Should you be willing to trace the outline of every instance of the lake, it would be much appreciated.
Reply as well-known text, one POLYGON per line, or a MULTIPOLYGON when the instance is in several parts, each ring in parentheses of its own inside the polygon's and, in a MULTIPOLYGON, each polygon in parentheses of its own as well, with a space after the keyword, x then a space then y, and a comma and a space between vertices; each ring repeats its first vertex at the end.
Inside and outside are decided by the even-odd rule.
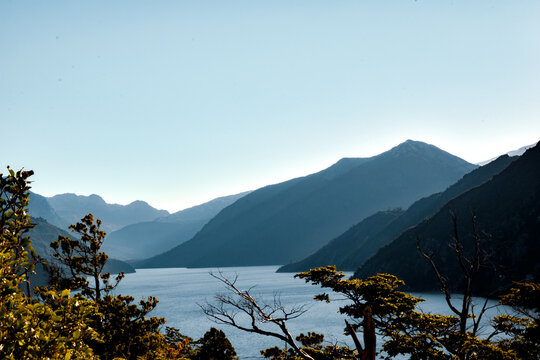
MULTIPOLYGON (((273 346, 284 346, 279 340, 255 334, 246 333, 226 325, 218 325, 206 318, 199 306, 212 301, 216 293, 225 292, 225 288, 222 283, 210 275, 211 270, 217 273, 218 269, 206 268, 191 269, 181 268, 166 268, 162 269, 137 269, 136 273, 126 275, 115 292, 134 296, 136 300, 142 297, 155 296, 160 301, 151 316, 166 317, 168 326, 175 326, 185 335, 198 339, 212 326, 223 330, 235 348, 241 359, 262 359, 259 350, 273 346)), ((293 274, 275 272, 279 266, 260 266, 256 267, 237 267, 220 269, 229 279, 238 275, 237 286, 243 290, 255 286, 251 291, 252 295, 256 295, 270 303, 274 300, 274 294, 278 293, 284 306, 289 307, 296 305, 308 304, 309 310, 300 317, 289 322, 289 328, 293 336, 311 331, 325 334, 325 339, 330 342, 353 346, 350 338, 343 335, 344 321, 345 317, 337 313, 338 307, 344 303, 338 300, 329 304, 313 301, 313 295, 323 292, 320 287, 307 284, 302 280, 293 278, 293 274)), ((443 297, 439 294, 414 294, 427 300, 422 305, 423 311, 444 314, 450 313, 443 297)), ((498 308, 490 311, 490 317, 505 309, 498 308)))

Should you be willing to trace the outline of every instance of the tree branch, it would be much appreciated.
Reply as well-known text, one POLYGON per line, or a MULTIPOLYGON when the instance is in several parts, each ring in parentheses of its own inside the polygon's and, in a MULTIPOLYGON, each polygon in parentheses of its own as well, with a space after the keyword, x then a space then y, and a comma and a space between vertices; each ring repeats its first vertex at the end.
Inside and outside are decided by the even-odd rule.
POLYGON ((278 296, 274 295, 273 305, 261 304, 252 296, 250 292, 252 288, 243 291, 236 286, 237 274, 233 280, 229 279, 220 271, 218 274, 210 273, 211 276, 222 282, 233 295, 219 294, 215 296, 218 305, 211 304, 207 302, 204 306, 199 305, 207 317, 216 323, 229 325, 243 331, 277 338, 290 345, 300 357, 306 360, 315 360, 310 355, 300 348, 289 331, 286 325, 286 321, 299 317, 308 310, 304 306, 294 307, 289 310, 285 309, 278 296), (264 324, 269 323, 276 325, 280 330, 280 332, 271 331, 260 328, 259 324, 264 324), (240 312, 248 316, 249 326, 240 324, 237 320, 237 316, 240 312))

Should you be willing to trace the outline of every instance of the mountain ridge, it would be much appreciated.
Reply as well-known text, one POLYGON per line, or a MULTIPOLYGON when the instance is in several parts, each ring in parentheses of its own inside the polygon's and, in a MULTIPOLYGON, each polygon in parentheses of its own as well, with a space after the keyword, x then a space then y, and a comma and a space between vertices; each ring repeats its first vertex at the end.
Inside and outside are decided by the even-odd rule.
POLYGON ((432 215, 454 197, 487 181, 503 170, 513 161, 518 158, 504 155, 494 161, 465 174, 462 178, 442 192, 433 194, 416 201, 406 210, 398 214, 388 222, 385 226, 381 227, 382 223, 375 227, 371 224, 365 222, 379 214, 379 212, 367 218, 327 244, 316 252, 299 262, 285 265, 278 269, 278 272, 296 272, 305 271, 315 267, 329 265, 336 265, 340 270, 353 271, 380 248, 391 241, 409 227, 416 225, 425 218, 432 215))
POLYGON ((78 195, 71 193, 64 193, 45 198, 58 215, 67 225, 74 224, 87 214, 91 213, 97 218, 102 220, 104 230, 109 232, 119 229, 124 226, 143 221, 150 221, 163 216, 169 215, 169 211, 155 209, 143 201, 139 200, 134 201, 127 205, 113 204, 108 203, 100 196, 95 194, 87 195, 78 195))
POLYGON ((168 250, 192 238, 203 226, 223 209, 249 193, 248 191, 242 193, 219 197, 208 202, 191 207, 157 219, 150 222, 142 222, 131 224, 110 233, 103 247, 106 252, 121 260, 131 261, 155 255, 168 250))
POLYGON ((420 197, 442 190, 476 166, 465 161, 434 146, 420 142, 409 140, 383 153, 370 158, 342 159, 328 168, 315 173, 258 189, 240 199, 211 220, 192 239, 164 254, 135 264, 140 267, 185 266, 189 267, 263 265, 287 263, 292 259, 297 259, 317 250, 325 241, 338 235, 365 217, 377 211, 407 206, 420 197))
MULTIPOLYGON (((489 255, 484 261, 476 280, 475 287, 478 295, 488 296, 496 289, 501 289, 515 281, 540 281, 540 260, 530 255, 540 253, 540 146, 536 145, 514 161, 506 168, 490 180, 452 199, 432 217, 409 229, 389 244, 383 247, 355 271, 355 277, 365 277, 378 272, 386 272, 394 274, 403 279, 412 291, 427 291, 436 290, 439 285, 429 265, 416 249, 416 239, 421 239, 422 247, 436 255, 435 261, 439 264, 442 275, 450 279, 455 279, 460 272, 455 256, 448 244, 454 232, 450 214, 455 214, 458 219, 458 229, 464 248, 464 253, 469 256, 473 248, 475 231, 471 219, 472 214, 477 219, 475 223, 476 233, 481 235, 481 250, 489 255)), ((459 291, 463 285, 458 281, 454 281, 450 286, 452 290, 459 291)))

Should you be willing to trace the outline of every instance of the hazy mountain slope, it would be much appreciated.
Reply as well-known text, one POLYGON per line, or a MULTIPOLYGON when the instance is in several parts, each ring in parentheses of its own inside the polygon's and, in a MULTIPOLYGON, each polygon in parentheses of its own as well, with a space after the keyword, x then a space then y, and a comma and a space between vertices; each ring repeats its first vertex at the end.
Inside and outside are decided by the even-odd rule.
POLYGON ((404 212, 400 209, 389 211, 380 211, 366 218, 354 226, 338 237, 331 241, 316 252, 303 260, 298 262, 285 265, 278 269, 278 272, 297 272, 310 269, 315 267, 336 264, 340 264, 347 255, 356 250, 360 249, 376 235, 404 212))
POLYGON ((107 235, 107 241, 104 245, 104 250, 110 255, 120 259, 126 260, 142 258, 155 255, 170 249, 182 242, 182 234, 187 234, 183 241, 189 240, 204 224, 198 226, 187 226, 183 224, 168 223, 153 221, 155 222, 145 222, 129 225, 119 230, 112 232, 107 235), (180 232, 180 236, 176 235, 180 232))
POLYGON ((242 193, 218 198, 203 204, 192 207, 155 220, 151 222, 145 222, 129 225, 108 235, 104 248, 107 253, 116 258, 124 260, 142 259, 162 253, 192 238, 206 223, 223 209, 250 192, 242 193))
POLYGON ((416 202, 407 209, 408 210, 386 227, 361 249, 355 251, 344 258, 340 266, 349 270, 354 270, 366 260, 377 252, 380 248, 393 240, 408 228, 416 225, 426 218, 432 216, 444 206, 449 201, 455 197, 489 180, 507 167, 516 157, 511 158, 505 155, 493 162, 485 166, 478 168, 467 174, 456 183, 449 187, 444 191, 421 199, 416 202))
POLYGON ((443 192, 437 193, 417 201, 405 211, 386 212, 378 213, 365 219, 360 223, 333 240, 315 253, 300 262, 289 264, 280 268, 277 272, 296 272, 305 271, 318 266, 335 265, 340 269, 349 271, 354 270, 370 257, 381 247, 385 245, 395 238, 406 229, 417 224, 425 218, 432 215, 451 199, 460 194, 487 181, 507 167, 516 157, 511 158, 505 155, 490 163, 474 170, 467 174, 455 184, 449 187, 443 192), (385 219, 389 222, 375 222, 370 220, 373 219, 385 219))
POLYGON ((102 220, 103 224, 103 229, 109 232, 119 229, 127 225, 145 221, 152 221, 157 218, 169 215, 166 210, 158 210, 152 207, 143 201, 135 201, 127 205, 109 204, 104 201, 100 196, 96 195, 85 196, 72 194, 62 194, 47 198, 48 202, 59 216, 68 224, 74 224, 87 214, 92 213, 94 217, 102 220))
POLYGON ((185 223, 198 223, 202 221, 207 222, 216 215, 224 208, 250 193, 250 191, 237 194, 220 197, 199 205, 182 210, 161 218, 155 220, 159 222, 178 223, 176 224, 185 223))
MULTIPOLYGON (((42 218, 31 218, 31 222, 37 225, 29 231, 28 235, 32 241, 32 246, 35 250, 37 254, 47 262, 51 262, 55 263, 56 261, 52 256, 52 250, 49 244, 57 239, 59 235, 70 236, 70 233, 50 224, 42 218)), ((121 271, 128 273, 135 271, 130 265, 122 261, 115 259, 109 259, 104 269, 105 272, 117 273, 121 271)), ((48 275, 42 267, 38 267, 36 273, 32 278, 31 282, 32 286, 42 286, 47 285, 48 275)))
MULTIPOLYGON (((450 212, 456 213, 459 220, 459 232, 468 254, 472 251, 472 228, 471 213, 477 214, 477 228, 482 240, 481 247, 487 258, 474 285, 479 294, 487 294, 496 289, 510 284, 512 280, 540 280, 540 200, 540 146, 536 145, 490 181, 468 191, 450 201, 433 217, 406 231, 390 244, 382 248, 357 271, 354 276, 363 277, 379 272, 393 273, 403 279, 411 289, 421 291, 438 289, 438 284, 428 263, 420 255, 416 248, 416 238, 422 239, 423 247, 433 252, 444 276, 454 280, 459 276, 460 270, 454 254, 448 243, 453 233, 450 212)), ((454 289, 460 287, 460 283, 455 280, 452 284, 454 289)))
POLYGON ((431 145, 410 140, 382 154, 368 159, 344 159, 327 169, 315 174, 259 189, 242 198, 224 210, 214 218, 192 239, 166 253, 136 264, 148 267, 188 266, 194 267, 277 264, 300 259, 315 251, 330 239, 335 237, 367 216, 381 210, 408 206, 420 197, 442 190, 476 167, 431 145))
POLYGON ((42 218, 46 220, 50 223, 58 227, 68 229, 66 228, 70 225, 58 215, 49 203, 46 197, 35 193, 30 192, 29 199, 29 203, 28 210, 31 216, 37 218, 42 218))

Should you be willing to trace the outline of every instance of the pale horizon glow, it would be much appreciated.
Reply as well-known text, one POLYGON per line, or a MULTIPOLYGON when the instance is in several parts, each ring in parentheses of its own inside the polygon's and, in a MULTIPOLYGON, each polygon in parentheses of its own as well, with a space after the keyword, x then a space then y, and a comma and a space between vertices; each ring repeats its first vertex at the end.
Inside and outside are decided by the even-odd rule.
POLYGON ((150 2, 131 0, 79 2, 6 0, 0 3, 0 128, 2 143, 0 173, 8 166, 35 170, 33 191, 47 197, 61 193, 98 194, 109 203, 127 204, 140 199, 157 208, 175 212, 219 197, 243 192, 320 171, 344 157, 369 157, 385 151, 408 139, 427 142, 474 164, 540 141, 540 2, 529 0, 436 1, 377 0, 332 2, 313 0, 258 2, 243 0, 194 2, 165 0, 150 2))
MULTIPOLYGON (((201 197, 190 199, 190 201, 184 202, 178 208, 178 204, 174 203, 170 204, 170 207, 159 207, 143 199, 124 200, 121 202, 107 199, 107 198, 99 194, 93 193, 74 193, 78 195, 88 196, 94 194, 101 196, 107 203, 112 204, 127 205, 137 200, 141 200, 158 209, 166 210, 172 213, 190 208, 224 196, 232 195, 255 190, 262 187, 279 183, 295 178, 305 176, 322 170, 334 164, 338 159, 331 163, 323 165, 315 169, 306 169, 302 172, 297 174, 293 173, 282 176, 276 176, 273 178, 269 178, 267 182, 261 182, 257 184, 253 184, 251 188, 240 189, 240 187, 232 188, 231 190, 220 193, 220 192, 208 195, 204 194, 201 197)), ((516 150, 524 146, 533 145, 532 144, 525 145, 506 151, 498 152, 493 156, 483 160, 489 160, 497 157, 505 153, 516 150)), ((377 155, 385 150, 378 152, 370 152, 369 154, 353 157, 369 157, 377 155)), ((61 193, 38 193, 48 198, 61 193)), ((475 164, 479 162, 474 162, 468 161, 475 164)), ((63 193, 70 193, 69 190, 63 193)))

